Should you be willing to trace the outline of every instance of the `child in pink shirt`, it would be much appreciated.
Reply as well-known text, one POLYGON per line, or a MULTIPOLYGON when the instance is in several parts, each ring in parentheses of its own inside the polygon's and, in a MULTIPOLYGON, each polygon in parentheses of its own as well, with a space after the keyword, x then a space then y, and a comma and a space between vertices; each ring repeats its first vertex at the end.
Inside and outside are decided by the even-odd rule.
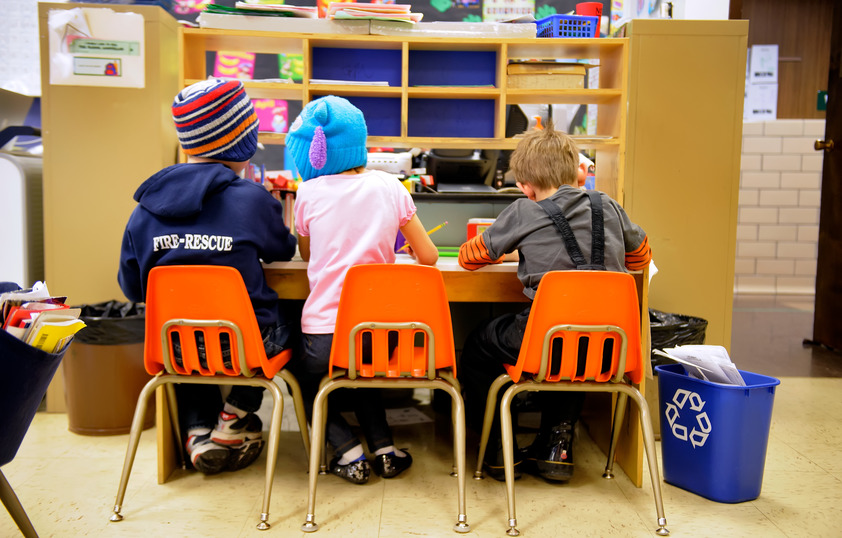
MULTIPOLYGON (((374 263, 395 263, 394 247, 398 231, 402 232, 418 262, 427 265, 434 265, 439 255, 416 213, 416 208, 410 194, 395 176, 381 171, 367 170, 367 130, 363 113, 344 98, 327 96, 308 103, 290 128, 285 142, 304 181, 296 192, 295 219, 301 257, 308 263, 310 292, 302 311, 302 354, 289 366, 298 378, 309 413, 320 382, 327 372, 340 295, 346 272, 352 265, 374 263)), ((394 477, 411 465, 410 453, 395 449, 378 389, 354 391, 354 398, 338 404, 332 394, 328 411, 326 436, 335 453, 330 465, 331 472, 354 483, 362 484, 368 481, 371 467, 384 478, 394 477), (358 439, 339 412, 350 407, 354 410, 374 459, 370 465, 358 439)))

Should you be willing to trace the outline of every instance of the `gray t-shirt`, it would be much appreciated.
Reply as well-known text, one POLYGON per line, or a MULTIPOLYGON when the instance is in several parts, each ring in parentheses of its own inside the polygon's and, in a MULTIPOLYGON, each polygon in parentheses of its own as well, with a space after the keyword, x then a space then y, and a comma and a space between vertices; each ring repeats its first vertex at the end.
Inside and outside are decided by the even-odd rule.
MULTIPOLYGON (((576 268, 568 253, 561 235, 546 212, 536 202, 526 199, 518 199, 503 210, 493 224, 483 232, 483 238, 492 260, 515 250, 519 251, 518 277, 524 286, 524 294, 531 299, 535 296, 539 282, 545 273, 552 270, 571 270, 576 268)), ((625 254, 639 248, 647 236, 638 225, 632 223, 620 205, 604 193, 600 193, 603 204, 605 243, 605 265, 607 270, 625 272, 625 254)), ((591 210, 587 193, 575 187, 563 185, 549 199, 557 204, 568 221, 587 263, 591 261, 591 210)))

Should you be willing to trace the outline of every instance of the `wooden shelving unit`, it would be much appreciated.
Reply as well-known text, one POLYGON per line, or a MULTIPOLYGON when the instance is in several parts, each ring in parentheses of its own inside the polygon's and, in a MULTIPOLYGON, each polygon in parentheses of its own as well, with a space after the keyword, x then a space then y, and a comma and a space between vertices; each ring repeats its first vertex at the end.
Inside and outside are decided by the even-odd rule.
MULTIPOLYGON (((365 113, 369 129, 369 146, 404 148, 421 147, 489 149, 513 149, 519 140, 505 137, 506 105, 529 104, 597 104, 597 136, 576 138, 580 148, 594 150, 597 155, 597 187, 622 202, 627 91, 628 39, 597 39, 489 38, 313 34, 185 28, 180 33, 180 77, 184 86, 205 78, 207 51, 302 54, 304 59, 303 83, 244 81, 251 98, 270 98, 306 102, 331 94, 348 98, 365 113), (599 88, 575 89, 508 89, 506 67, 509 62, 531 59, 587 60, 600 67, 599 88), (310 79, 349 80, 356 84, 312 84, 310 79), (364 83, 386 81, 388 86, 364 83)), ((262 143, 284 145, 284 134, 260 133, 262 143)))

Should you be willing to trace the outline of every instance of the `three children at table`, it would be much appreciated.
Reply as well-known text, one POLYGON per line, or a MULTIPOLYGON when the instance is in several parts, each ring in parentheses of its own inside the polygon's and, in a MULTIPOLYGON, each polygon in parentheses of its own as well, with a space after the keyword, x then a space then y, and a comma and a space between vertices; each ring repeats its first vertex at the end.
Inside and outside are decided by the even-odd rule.
MULTIPOLYGON (((297 322, 265 282, 261 262, 290 260, 297 242, 283 223, 283 207, 262 187, 239 177, 257 148, 257 119, 240 82, 210 79, 188 87, 175 97, 173 115, 181 144, 189 161, 165 168, 143 183, 134 196, 139 203, 126 226, 118 281, 129 300, 144 301, 147 272, 156 265, 212 264, 238 267, 251 297, 269 356, 289 347, 299 348, 297 322), (230 238, 230 249, 188 249, 179 243, 163 249, 154 238, 201 233, 230 238)), ((366 263, 394 263, 396 231, 401 230, 419 264, 434 265, 439 255, 417 215, 413 200, 402 184, 383 172, 367 170, 366 126, 363 114, 345 99, 329 96, 308 103, 290 128, 285 142, 304 181, 296 194, 295 216, 301 256, 307 261, 311 292, 301 312, 300 350, 289 366, 299 381, 311 414, 313 400, 327 368, 342 283, 349 266, 366 263)), ((460 248, 459 264, 470 270, 501 261, 504 255, 519 251, 518 274, 530 299, 542 275, 549 270, 575 269, 550 218, 536 202, 550 201, 568 218, 585 256, 590 254, 591 212, 588 195, 576 187, 582 185, 577 147, 568 136, 549 128, 527 134, 512 155, 511 168, 528 200, 517 200, 503 211, 492 226, 460 248)), ((260 419, 256 416, 263 390, 236 386, 223 404, 217 386, 179 384, 180 421, 187 438, 186 450, 195 468, 207 473, 243 468, 255 460, 263 447, 260 419)), ((395 446, 378 391, 367 389, 346 402, 334 403, 343 391, 332 394, 327 421, 327 438, 334 450, 331 472, 353 483, 367 483, 372 468, 384 478, 395 477, 411 465, 411 455, 395 446), (339 411, 354 409, 374 461, 369 462, 357 437, 339 411)), ((483 406, 488 385, 502 370, 502 364, 516 359, 529 308, 523 312, 489 321, 472 333, 464 347, 461 370, 469 412, 483 406)), ((651 256, 644 231, 630 222, 622 208, 606 195, 598 195, 604 214, 605 269, 619 271, 646 267, 651 256)), ((531 455, 540 462, 572 461, 572 433, 580 404, 574 395, 567 403, 543 406, 542 427, 531 455)), ((494 477, 502 479, 497 451, 491 450, 487 468, 494 477)), ((567 479, 570 473, 540 473, 548 478, 567 479)), ((567 396, 550 393, 549 399, 567 396)))

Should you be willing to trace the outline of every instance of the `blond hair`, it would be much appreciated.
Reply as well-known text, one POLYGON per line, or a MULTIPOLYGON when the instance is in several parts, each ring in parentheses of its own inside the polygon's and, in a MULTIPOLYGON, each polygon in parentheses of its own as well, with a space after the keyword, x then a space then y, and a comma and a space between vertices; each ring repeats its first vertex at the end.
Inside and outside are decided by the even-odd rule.
POLYGON ((543 130, 531 130, 522 138, 513 152, 510 161, 510 169, 518 182, 531 185, 540 189, 557 188, 562 185, 576 185, 579 164, 578 149, 572 138, 563 132, 555 130, 551 120, 543 130))

